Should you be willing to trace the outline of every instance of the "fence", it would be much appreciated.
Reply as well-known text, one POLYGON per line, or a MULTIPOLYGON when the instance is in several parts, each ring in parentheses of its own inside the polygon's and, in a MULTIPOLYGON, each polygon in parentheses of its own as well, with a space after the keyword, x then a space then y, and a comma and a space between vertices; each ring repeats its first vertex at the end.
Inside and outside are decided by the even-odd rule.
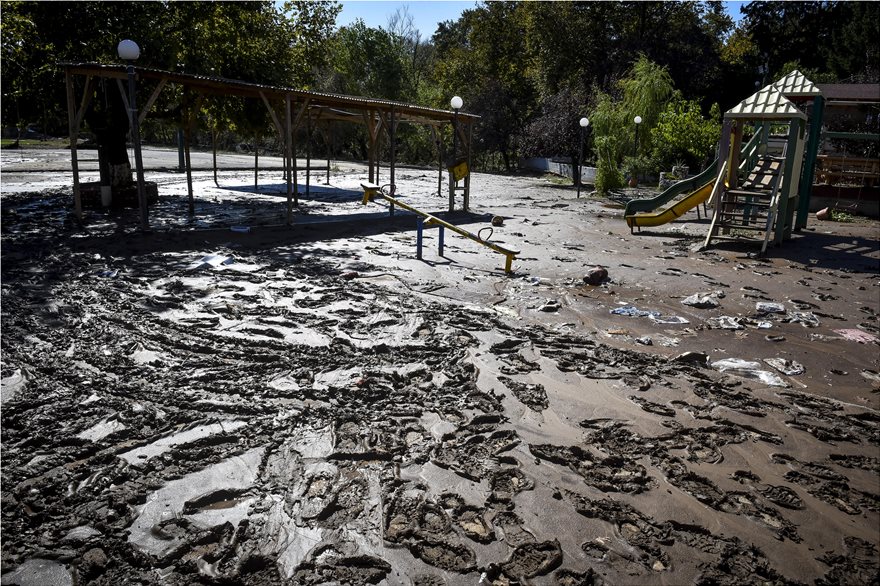
MULTIPOLYGON (((519 168, 524 169, 547 172, 569 178, 574 176, 571 162, 566 159, 534 158, 523 158, 519 160, 519 168)), ((596 174, 596 168, 592 167, 583 166, 581 170, 581 176, 582 184, 594 185, 596 174)))

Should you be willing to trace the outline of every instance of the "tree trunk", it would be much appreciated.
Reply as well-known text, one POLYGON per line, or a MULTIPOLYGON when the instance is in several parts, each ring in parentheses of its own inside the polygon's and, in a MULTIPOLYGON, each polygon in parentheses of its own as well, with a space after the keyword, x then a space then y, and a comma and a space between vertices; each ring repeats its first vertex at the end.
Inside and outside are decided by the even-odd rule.
POLYGON ((85 117, 87 124, 95 135, 98 145, 99 165, 102 175, 111 187, 124 187, 133 183, 131 166, 128 157, 126 138, 129 131, 128 117, 121 99, 114 88, 108 90, 107 96, 99 94, 91 103, 85 117))

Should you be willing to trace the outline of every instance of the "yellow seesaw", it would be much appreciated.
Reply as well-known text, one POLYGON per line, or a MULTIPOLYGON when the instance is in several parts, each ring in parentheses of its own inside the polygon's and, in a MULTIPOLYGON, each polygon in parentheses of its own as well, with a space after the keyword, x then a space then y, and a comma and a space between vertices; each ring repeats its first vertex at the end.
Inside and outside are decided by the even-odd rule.
POLYGON ((438 225, 439 229, 439 255, 443 257, 444 235, 444 227, 456 233, 493 250, 505 256, 505 273, 511 273, 512 262, 520 252, 503 247, 482 238, 478 235, 461 228, 402 202, 386 192, 385 188, 389 188, 392 186, 381 186, 370 183, 361 183, 364 193, 362 204, 365 205, 378 197, 384 199, 389 202, 391 214, 396 206, 417 215, 417 258, 422 259, 422 234, 424 226, 438 225))

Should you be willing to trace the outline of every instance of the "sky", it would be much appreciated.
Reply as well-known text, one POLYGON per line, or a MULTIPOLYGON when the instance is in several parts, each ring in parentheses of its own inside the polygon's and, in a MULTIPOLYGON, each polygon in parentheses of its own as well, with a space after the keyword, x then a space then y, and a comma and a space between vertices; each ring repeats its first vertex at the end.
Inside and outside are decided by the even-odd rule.
MULTIPOLYGON (((413 16, 415 26, 422 34, 422 38, 430 38, 436 30, 438 23, 449 20, 457 20, 463 11, 477 6, 477 0, 413 0, 405 1, 383 0, 345 0, 341 2, 343 8, 336 21, 338 27, 346 26, 359 18, 363 19, 366 25, 373 28, 387 28, 388 20, 396 11, 408 8, 409 14, 413 16)), ((746 1, 724 2, 726 11, 735 21, 739 21, 741 17, 739 9, 746 1)))

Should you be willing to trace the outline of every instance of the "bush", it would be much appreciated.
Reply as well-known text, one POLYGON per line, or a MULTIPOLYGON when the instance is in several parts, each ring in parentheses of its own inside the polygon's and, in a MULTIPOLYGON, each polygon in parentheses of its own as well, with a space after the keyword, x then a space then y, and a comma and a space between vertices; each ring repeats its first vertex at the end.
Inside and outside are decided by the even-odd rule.
POLYGON ((708 119, 703 118, 698 102, 682 99, 679 94, 675 99, 668 103, 661 114, 654 132, 656 140, 653 155, 662 167, 668 169, 674 164, 684 161, 695 169, 703 169, 714 154, 715 146, 719 140, 721 131, 720 110, 717 104, 713 105, 708 119))
POLYGON ((602 136, 595 139, 595 148, 597 155, 597 166, 595 184, 596 189, 599 193, 604 194, 613 189, 622 187, 624 183, 624 178, 616 161, 616 155, 617 151, 620 147, 618 137, 610 136, 602 136))

